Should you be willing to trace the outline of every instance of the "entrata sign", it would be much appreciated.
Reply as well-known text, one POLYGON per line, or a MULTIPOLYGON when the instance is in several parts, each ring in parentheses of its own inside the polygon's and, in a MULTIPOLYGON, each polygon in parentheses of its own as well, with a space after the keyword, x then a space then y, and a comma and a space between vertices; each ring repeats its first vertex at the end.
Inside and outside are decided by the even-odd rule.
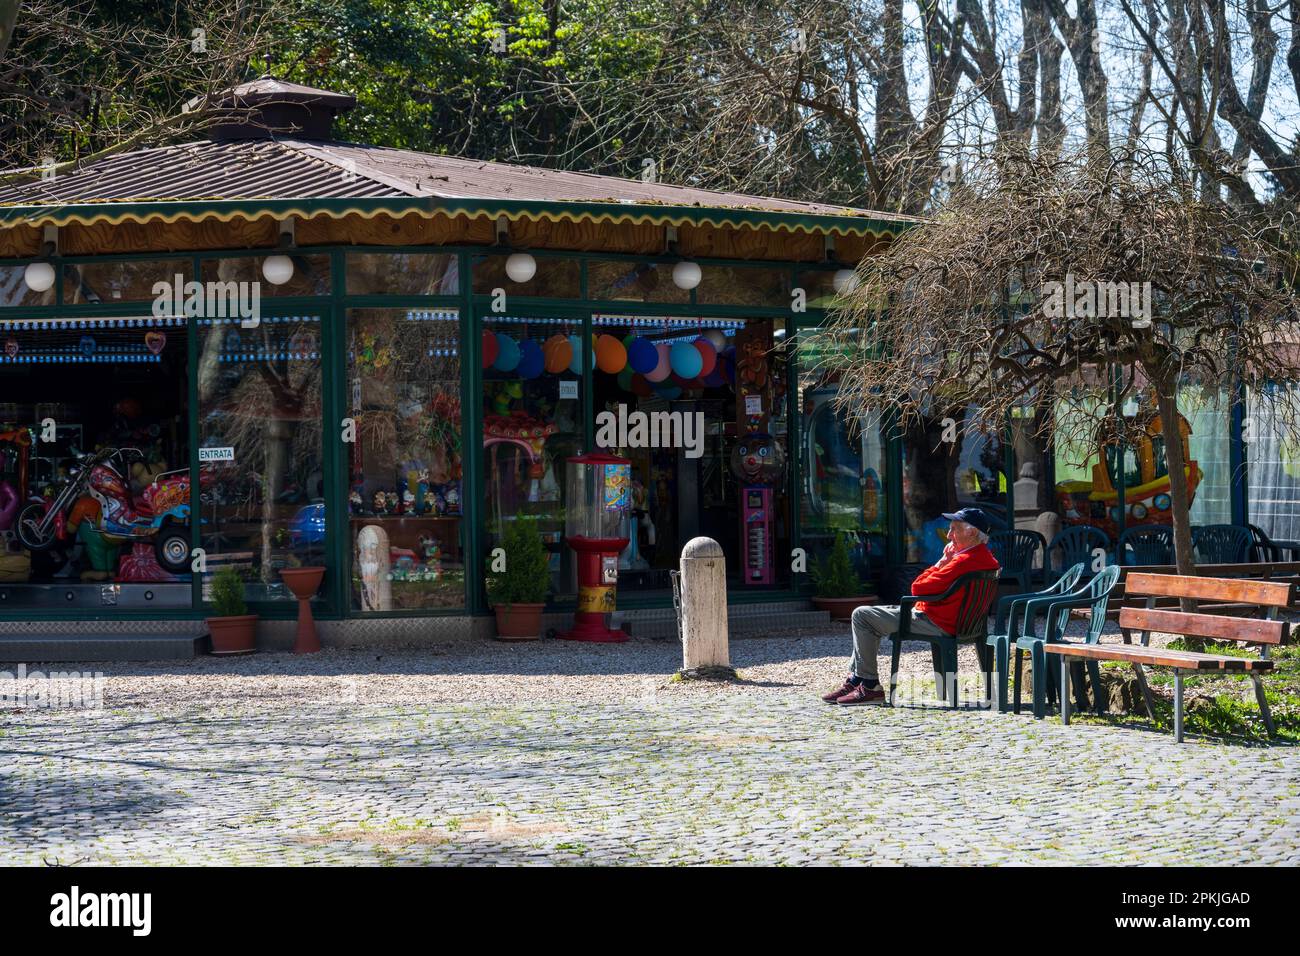
POLYGON ((235 461, 234 447, 226 446, 228 447, 212 447, 199 449, 199 461, 202 463, 213 462, 231 462, 235 461))

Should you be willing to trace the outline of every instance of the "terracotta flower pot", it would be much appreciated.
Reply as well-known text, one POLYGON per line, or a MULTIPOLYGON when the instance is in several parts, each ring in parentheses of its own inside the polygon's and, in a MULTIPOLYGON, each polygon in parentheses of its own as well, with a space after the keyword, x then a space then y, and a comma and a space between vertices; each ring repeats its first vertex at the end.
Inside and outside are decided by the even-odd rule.
POLYGON ((235 655, 256 652, 256 624, 259 616, 255 615, 206 618, 206 622, 211 635, 212 651, 213 655, 235 655))
POLYGON ((319 587, 326 569, 320 566, 307 566, 290 569, 283 569, 280 573, 281 579, 299 601, 299 614, 297 631, 293 649, 293 653, 312 653, 320 651, 321 647, 309 601, 319 587))
POLYGON ((849 621, 853 612, 858 606, 878 604, 878 597, 874 594, 837 598, 818 597, 814 596, 811 601, 817 609, 829 612, 831 619, 837 621, 849 621))
POLYGON ((538 640, 541 635, 541 620, 544 603, 514 603, 516 604, 494 605, 497 627, 497 640, 516 641, 538 640))

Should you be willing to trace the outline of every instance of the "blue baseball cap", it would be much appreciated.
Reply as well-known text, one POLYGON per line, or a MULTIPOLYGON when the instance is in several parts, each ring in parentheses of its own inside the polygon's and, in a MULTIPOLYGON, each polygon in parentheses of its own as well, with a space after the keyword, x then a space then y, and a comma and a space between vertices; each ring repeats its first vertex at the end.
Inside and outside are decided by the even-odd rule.
POLYGON ((986 534, 990 532, 991 526, 991 521, 988 515, 980 509, 968 507, 953 513, 943 513, 942 517, 951 521, 961 521, 986 534))

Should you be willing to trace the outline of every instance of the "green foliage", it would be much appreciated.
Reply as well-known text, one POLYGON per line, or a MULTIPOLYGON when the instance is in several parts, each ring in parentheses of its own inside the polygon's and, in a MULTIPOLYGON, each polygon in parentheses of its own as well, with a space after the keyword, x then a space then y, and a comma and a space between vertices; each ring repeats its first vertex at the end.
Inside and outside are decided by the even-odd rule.
POLYGON ((505 571, 492 573, 492 558, 488 562, 487 589, 490 601, 495 605, 541 603, 546 600, 550 582, 549 555, 542 541, 536 521, 530 518, 517 518, 508 523, 500 545, 505 550, 505 571))
POLYGON ((232 566, 226 565, 219 569, 213 578, 211 586, 211 603, 215 617, 227 617, 242 616, 248 614, 244 594, 244 581, 238 570, 232 566))
POLYGON ((851 563, 846 537, 838 533, 829 552, 823 559, 814 559, 810 572, 817 596, 825 598, 837 598, 859 596, 871 591, 871 587, 863 583, 851 563))

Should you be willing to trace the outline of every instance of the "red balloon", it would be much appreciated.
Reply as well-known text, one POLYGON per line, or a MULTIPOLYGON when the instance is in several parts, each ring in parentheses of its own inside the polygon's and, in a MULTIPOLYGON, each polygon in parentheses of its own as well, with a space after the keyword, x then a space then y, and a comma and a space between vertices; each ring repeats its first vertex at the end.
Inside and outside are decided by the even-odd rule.
POLYGON ((702 360, 702 367, 697 377, 702 379, 708 376, 714 369, 718 358, 717 352, 710 341, 704 338, 700 338, 693 343, 696 349, 700 352, 702 360))
POLYGON ((637 373, 633 375, 631 385, 632 390, 637 396, 645 398, 651 397, 654 393, 653 387, 643 374, 637 373))
POLYGON ((485 329, 482 333, 482 360, 483 368, 489 368, 495 361, 499 353, 499 345, 495 334, 485 329))

